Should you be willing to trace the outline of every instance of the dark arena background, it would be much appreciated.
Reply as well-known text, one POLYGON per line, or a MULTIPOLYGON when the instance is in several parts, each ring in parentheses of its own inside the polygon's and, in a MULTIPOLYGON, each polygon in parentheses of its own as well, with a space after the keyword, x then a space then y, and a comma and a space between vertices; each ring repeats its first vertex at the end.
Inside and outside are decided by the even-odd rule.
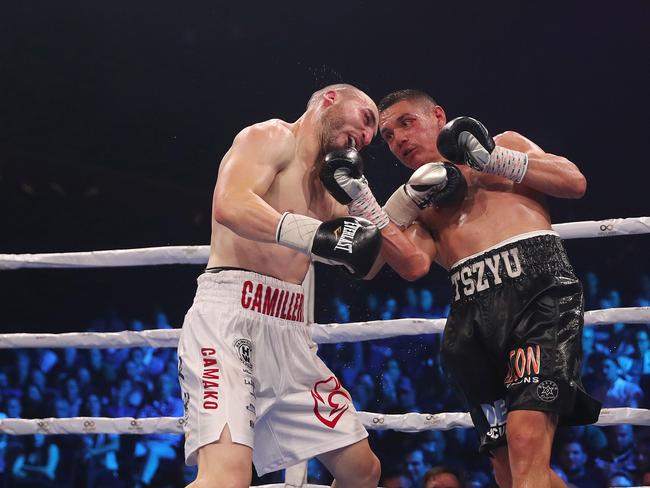
MULTIPOLYGON (((0 10, 0 254, 82 251, 209 243, 212 194, 219 162, 239 130, 270 117, 293 121, 300 116, 311 93, 329 83, 353 83, 376 100, 399 88, 416 88, 431 92, 449 116, 470 115, 482 121, 493 134, 515 129, 548 151, 574 160, 588 180, 587 194, 580 200, 550 200, 553 223, 649 216, 650 2, 637 0, 614 3, 576 2, 315 2, 39 2, 27 0, 4 3, 0 10)), ((73 270, 47 269, 0 270, 0 332, 118 331, 128 329, 179 328, 193 297, 201 265, 162 266, 73 270)), ((177 417, 179 397, 175 351, 138 348, 118 354, 115 350, 3 349, 0 353, 0 411, 3 417, 41 418, 83 416, 163 416, 162 403, 177 417)), ((0 433, 0 478, 5 486, 185 486, 196 474, 183 465, 181 436, 45 436, 12 436, 0 433), (49 477, 41 471, 20 471, 16 461, 43 463, 56 445, 57 464, 49 477)), ((387 413, 465 411, 440 373, 437 335, 321 346, 320 355, 350 391, 359 410, 387 413)), ((386 268, 371 282, 353 281, 337 270, 317 264, 315 319, 320 323, 421 316, 445 317, 449 294, 446 273, 440 268, 410 284, 386 268)), ((639 486, 650 478, 648 427, 621 426, 558 431, 551 464, 576 487, 639 486)), ((474 430, 456 429, 415 434, 371 430, 370 444, 382 462, 384 486, 421 488, 426 470, 443 464, 459 472, 465 487, 496 486, 486 458, 478 456, 474 430)), ((578 275, 585 280, 588 309, 650 305, 650 242, 646 234, 608 238, 568 240, 565 245, 578 275)), ((602 381, 609 361, 630 386, 637 407, 650 407, 648 324, 598 326, 589 346, 601 360, 583 371, 593 387, 602 381), (642 371, 635 376, 629 366, 639 359, 642 371)), ((381 203, 409 176, 378 137, 364 152, 367 179, 381 203)), ((315 460, 309 464, 309 483, 330 484, 327 474, 315 460)), ((283 482, 283 472, 253 479, 254 485, 283 482)))

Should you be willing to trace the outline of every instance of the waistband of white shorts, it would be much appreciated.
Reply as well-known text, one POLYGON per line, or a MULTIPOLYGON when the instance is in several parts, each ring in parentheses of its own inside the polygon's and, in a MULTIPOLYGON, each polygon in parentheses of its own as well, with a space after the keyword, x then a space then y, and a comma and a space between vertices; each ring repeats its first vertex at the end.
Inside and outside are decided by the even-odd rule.
POLYGON ((305 292, 301 285, 285 282, 276 278, 250 271, 235 269, 225 269, 218 272, 208 272, 201 274, 198 278, 198 284, 195 301, 200 302, 210 302, 231 303, 237 307, 266 316, 297 323, 305 323, 305 292))
POLYGON ((515 242, 539 236, 548 235, 560 236, 557 232, 550 230, 540 230, 538 231, 533 231, 513 236, 476 253, 465 257, 453 264, 450 268, 451 270, 461 265, 465 262, 496 249, 515 242))
POLYGON ((206 291, 213 290, 217 290, 222 291, 230 285, 243 285, 247 282, 251 282, 254 291, 259 284, 291 292, 304 293, 302 285, 286 282, 276 278, 251 271, 236 269, 224 269, 217 273, 211 272, 202 273, 197 280, 200 288, 206 291))

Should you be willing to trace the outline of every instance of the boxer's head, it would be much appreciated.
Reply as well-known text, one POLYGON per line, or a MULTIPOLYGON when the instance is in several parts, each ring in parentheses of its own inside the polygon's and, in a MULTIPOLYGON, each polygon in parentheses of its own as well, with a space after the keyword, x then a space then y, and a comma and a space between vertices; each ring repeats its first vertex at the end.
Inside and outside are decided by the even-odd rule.
POLYGON ((323 155, 334 150, 354 146, 358 151, 370 143, 377 130, 378 111, 376 105, 369 96, 352 85, 344 84, 337 84, 328 86, 314 93, 308 102, 307 109, 316 111, 319 117, 321 125, 321 147, 323 155))
POLYGON ((443 160, 436 146, 438 134, 446 122, 446 116, 444 111, 431 96, 419 90, 406 89, 393 92, 383 98, 379 103, 380 118, 379 129, 381 137, 387 144, 392 153, 406 166, 412 169, 416 169, 425 163, 443 160))

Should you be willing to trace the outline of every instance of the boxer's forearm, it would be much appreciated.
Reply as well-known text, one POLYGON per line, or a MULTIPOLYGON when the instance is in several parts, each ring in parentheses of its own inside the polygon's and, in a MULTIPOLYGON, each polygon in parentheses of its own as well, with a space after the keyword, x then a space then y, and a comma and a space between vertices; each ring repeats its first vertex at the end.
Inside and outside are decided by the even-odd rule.
POLYGON ((586 188, 586 179, 575 164, 564 157, 545 152, 539 146, 520 134, 512 131, 508 131, 495 137, 497 145, 525 153, 528 158, 527 169, 521 184, 549 196, 560 198, 580 198, 584 195, 586 188))
POLYGON ((413 241, 408 235, 414 231, 408 231, 404 232, 395 225, 391 223, 382 230, 382 241, 381 258, 388 264, 404 279, 409 281, 413 281, 422 277, 428 273, 432 260, 432 255, 415 245, 413 241))
POLYGON ((558 198, 580 198, 585 194, 587 182, 584 176, 576 166, 566 158, 547 153, 540 154, 528 154, 528 168, 523 180, 522 184, 547 195, 558 198))

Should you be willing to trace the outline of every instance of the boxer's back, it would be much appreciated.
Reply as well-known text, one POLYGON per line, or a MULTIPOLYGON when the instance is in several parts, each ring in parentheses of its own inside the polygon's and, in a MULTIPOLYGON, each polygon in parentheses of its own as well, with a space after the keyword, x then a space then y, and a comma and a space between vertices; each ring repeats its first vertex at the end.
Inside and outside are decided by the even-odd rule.
MULTIPOLYGON (((271 184, 265 193, 259 196, 269 205, 280 213, 287 211, 313 217, 322 220, 329 219, 333 210, 333 200, 323 189, 321 184, 314 179, 312 170, 314 161, 302 161, 296 147, 296 125, 276 120, 272 120, 257 125, 257 129, 278 131, 278 124, 286 129, 278 132, 285 140, 276 142, 287 147, 286 155, 288 162, 275 176, 271 184)), ((212 219, 211 248, 208 267, 225 266, 243 268, 293 283, 301 283, 310 265, 310 259, 305 255, 273 243, 258 242, 241 237, 225 226, 212 219)), ((213 215, 215 204, 213 199, 213 215)))

